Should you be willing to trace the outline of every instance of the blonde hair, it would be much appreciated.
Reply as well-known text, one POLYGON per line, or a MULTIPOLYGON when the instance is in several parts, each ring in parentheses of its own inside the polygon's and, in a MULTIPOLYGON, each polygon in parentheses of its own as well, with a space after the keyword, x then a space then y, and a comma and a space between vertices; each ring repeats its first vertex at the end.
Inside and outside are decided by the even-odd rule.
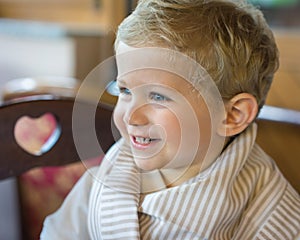
POLYGON ((252 94, 257 100, 259 107, 263 106, 268 91, 279 64, 277 47, 273 35, 262 14, 259 10, 243 1, 237 1, 221 0, 217 1, 209 0, 140 0, 135 11, 122 22, 118 29, 115 45, 120 41, 134 47, 157 46, 166 47, 184 53, 192 58, 205 68, 215 82, 223 98, 228 99, 239 93, 246 92, 252 94))

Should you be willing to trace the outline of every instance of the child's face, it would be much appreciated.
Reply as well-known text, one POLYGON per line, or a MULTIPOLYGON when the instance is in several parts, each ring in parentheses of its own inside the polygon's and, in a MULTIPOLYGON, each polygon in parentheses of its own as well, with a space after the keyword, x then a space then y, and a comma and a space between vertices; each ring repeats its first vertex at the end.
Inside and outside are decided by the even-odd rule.
POLYGON ((119 99, 114 112, 114 120, 122 136, 127 140, 131 147, 137 166, 146 171, 165 168, 179 168, 186 167, 192 164, 201 164, 201 160, 204 156, 210 142, 210 134, 211 124, 208 110, 205 103, 197 91, 192 91, 192 85, 182 78, 172 73, 166 71, 153 69, 144 69, 130 72, 118 78, 117 82, 120 89, 119 99))
POLYGON ((222 150, 224 141, 223 137, 219 138, 218 125, 223 117, 223 102, 217 88, 205 70, 194 61, 178 52, 173 52, 168 49, 156 48, 133 48, 120 41, 116 57, 118 69, 118 77, 117 82, 121 92, 114 113, 114 121, 122 136, 130 145, 136 165, 146 171, 158 169, 186 169, 192 167, 199 170, 205 168, 211 164, 222 150), (197 84, 201 82, 197 89, 189 82, 197 78, 197 84))

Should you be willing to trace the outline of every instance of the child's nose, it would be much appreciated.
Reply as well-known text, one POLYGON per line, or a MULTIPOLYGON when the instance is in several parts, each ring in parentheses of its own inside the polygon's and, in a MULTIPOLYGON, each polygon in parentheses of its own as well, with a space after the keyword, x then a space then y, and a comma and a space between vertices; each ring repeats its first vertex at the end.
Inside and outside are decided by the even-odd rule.
POLYGON ((147 105, 143 105, 135 108, 130 109, 132 110, 127 111, 124 117, 126 118, 124 119, 127 124, 134 126, 138 126, 147 125, 149 121, 148 122, 147 111, 147 105))

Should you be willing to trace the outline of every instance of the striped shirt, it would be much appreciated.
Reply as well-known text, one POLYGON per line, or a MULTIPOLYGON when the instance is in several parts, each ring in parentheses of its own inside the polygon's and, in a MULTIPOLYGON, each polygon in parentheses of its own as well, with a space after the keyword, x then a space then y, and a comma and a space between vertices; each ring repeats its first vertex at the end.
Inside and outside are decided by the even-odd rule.
POLYGON ((210 167, 191 179, 177 187, 168 188, 146 194, 139 194, 141 178, 129 154, 125 151, 118 151, 119 147, 113 147, 107 155, 107 159, 114 159, 114 162, 105 161, 99 171, 91 178, 91 174, 86 174, 72 191, 60 209, 53 215, 46 219, 41 239, 210 239, 246 239, 283 240, 296 239, 300 231, 300 196, 290 185, 282 175, 272 160, 255 144, 256 132, 256 125, 254 124, 234 140, 210 167))

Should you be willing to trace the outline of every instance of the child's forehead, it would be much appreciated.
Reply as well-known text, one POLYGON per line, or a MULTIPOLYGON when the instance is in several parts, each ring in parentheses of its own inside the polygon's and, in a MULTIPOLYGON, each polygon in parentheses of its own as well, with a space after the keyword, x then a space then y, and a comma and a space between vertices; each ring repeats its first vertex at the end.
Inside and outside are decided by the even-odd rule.
POLYGON ((145 73, 150 71, 154 72, 156 70, 156 75, 160 73, 161 74, 170 75, 172 74, 188 81, 193 84, 198 83, 201 81, 211 81, 210 77, 206 70, 199 64, 195 60, 180 52, 172 50, 167 48, 153 47, 142 47, 136 48, 128 45, 121 41, 118 45, 116 52, 116 59, 118 71, 118 76, 123 76, 129 73, 133 72, 137 72, 139 70, 144 70, 145 73))
POLYGON ((129 85, 140 85, 155 86, 159 86, 174 87, 179 86, 182 88, 193 88, 193 86, 189 81, 185 79, 173 72, 165 71, 167 70, 148 68, 144 68, 146 69, 140 69, 129 72, 122 75, 118 75, 117 79, 120 84, 129 85))

